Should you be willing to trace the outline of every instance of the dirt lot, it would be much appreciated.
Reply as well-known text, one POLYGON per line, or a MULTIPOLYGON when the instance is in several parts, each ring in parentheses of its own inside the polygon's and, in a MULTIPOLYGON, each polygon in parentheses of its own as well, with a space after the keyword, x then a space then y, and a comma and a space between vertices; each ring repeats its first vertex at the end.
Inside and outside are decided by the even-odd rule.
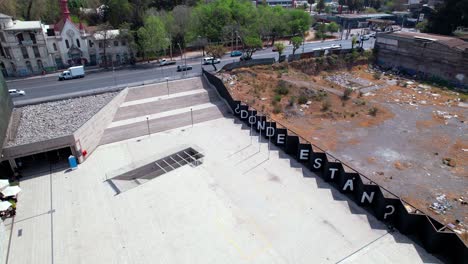
POLYGON ((357 66, 347 71, 322 72, 312 76, 285 64, 237 69, 233 71, 219 74, 234 97, 271 116, 275 120, 346 162, 376 182, 387 188, 421 210, 455 229, 468 241, 466 230, 468 225, 468 132, 466 95, 384 73, 366 66, 357 66))

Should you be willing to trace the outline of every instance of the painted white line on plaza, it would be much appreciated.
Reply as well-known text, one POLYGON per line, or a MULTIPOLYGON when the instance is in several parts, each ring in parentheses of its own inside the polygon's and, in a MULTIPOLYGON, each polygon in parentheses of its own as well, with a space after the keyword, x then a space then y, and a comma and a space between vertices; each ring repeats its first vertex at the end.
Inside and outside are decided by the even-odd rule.
POLYGON ((192 95, 207 92, 205 89, 198 89, 194 90, 182 92, 167 95, 151 97, 143 99, 134 100, 122 103, 120 107, 125 107, 142 104, 152 102, 163 100, 165 100, 175 98, 192 95))
POLYGON ((216 107, 216 104, 210 103, 205 103, 203 104, 196 105, 189 107, 187 107, 169 111, 161 112, 156 114, 141 116, 133 118, 118 121, 114 122, 111 123, 108 128, 110 128, 122 126, 140 122, 143 122, 147 120, 147 116, 149 120, 152 120, 161 118, 174 115, 190 112, 191 108, 193 111, 205 109, 213 107, 216 107))

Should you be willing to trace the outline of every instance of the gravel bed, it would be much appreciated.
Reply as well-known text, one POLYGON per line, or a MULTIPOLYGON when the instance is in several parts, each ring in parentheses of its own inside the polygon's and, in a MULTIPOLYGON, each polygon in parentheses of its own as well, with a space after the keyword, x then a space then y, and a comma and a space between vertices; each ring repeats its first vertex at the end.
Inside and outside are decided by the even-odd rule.
POLYGON ((19 123, 16 135, 10 138, 11 140, 6 143, 6 147, 27 144, 46 140, 72 134, 118 94, 117 92, 70 99, 16 108, 13 110, 20 112, 21 117, 19 123))

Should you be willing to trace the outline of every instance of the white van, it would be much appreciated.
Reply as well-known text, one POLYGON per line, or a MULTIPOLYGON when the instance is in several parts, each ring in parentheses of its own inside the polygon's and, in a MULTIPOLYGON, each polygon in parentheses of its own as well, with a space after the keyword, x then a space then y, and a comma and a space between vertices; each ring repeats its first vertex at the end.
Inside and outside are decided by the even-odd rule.
POLYGON ((220 63, 220 59, 216 59, 212 57, 206 57, 204 58, 203 59, 203 64, 207 65, 208 64, 213 64, 213 60, 214 62, 214 64, 220 63))

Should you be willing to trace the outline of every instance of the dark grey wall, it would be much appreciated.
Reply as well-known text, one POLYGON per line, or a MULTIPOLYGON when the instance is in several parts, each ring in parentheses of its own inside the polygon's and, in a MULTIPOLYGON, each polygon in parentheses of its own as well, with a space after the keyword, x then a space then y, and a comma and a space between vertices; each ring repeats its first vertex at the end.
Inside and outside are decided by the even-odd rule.
POLYGON ((1 154, 5 137, 7 130, 13 106, 12 100, 11 99, 8 93, 8 89, 3 77, 1 73, 0 75, 0 154, 1 154))

